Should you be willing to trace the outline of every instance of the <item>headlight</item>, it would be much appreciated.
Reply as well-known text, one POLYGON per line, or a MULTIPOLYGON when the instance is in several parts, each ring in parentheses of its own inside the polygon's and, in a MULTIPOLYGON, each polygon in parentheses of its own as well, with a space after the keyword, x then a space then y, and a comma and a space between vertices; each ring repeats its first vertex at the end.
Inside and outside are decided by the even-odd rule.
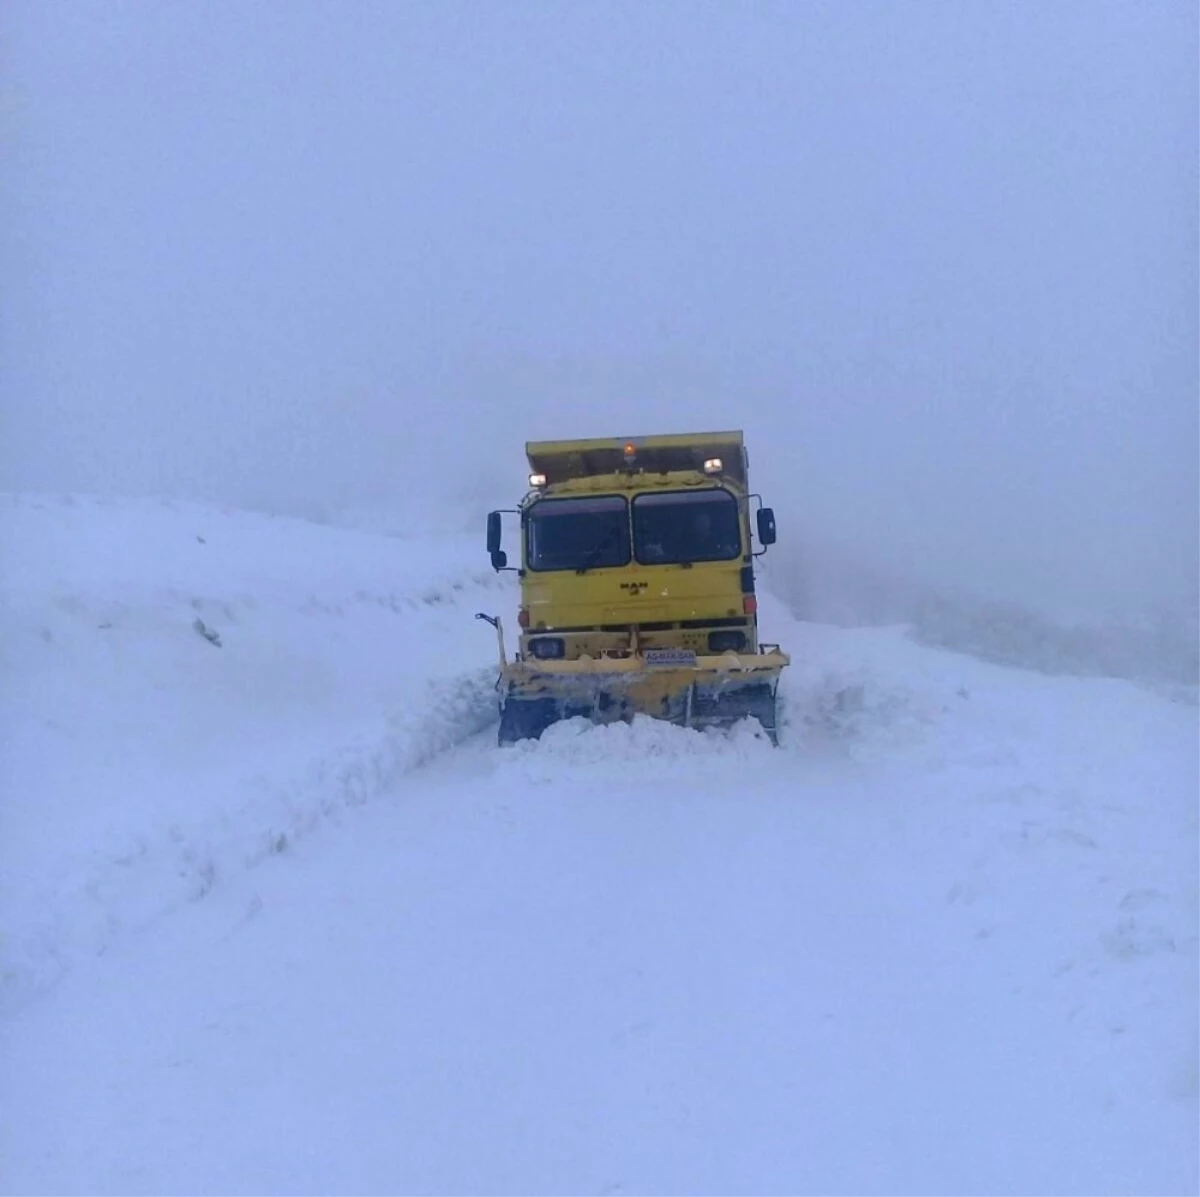
POLYGON ((718 654, 730 651, 739 652, 746 647, 746 636, 744 632, 733 630, 723 630, 710 633, 708 639, 709 653, 718 654))
POLYGON ((530 653, 540 659, 563 659, 565 649, 564 640, 559 637, 539 637, 529 640, 528 645, 530 653))

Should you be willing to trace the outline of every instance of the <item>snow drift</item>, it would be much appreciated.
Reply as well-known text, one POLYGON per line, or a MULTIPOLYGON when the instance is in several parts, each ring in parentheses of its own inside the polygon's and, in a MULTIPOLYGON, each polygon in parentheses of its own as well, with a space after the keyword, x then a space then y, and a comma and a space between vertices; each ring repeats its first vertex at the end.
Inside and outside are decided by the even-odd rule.
POLYGON ((168 908, 203 895, 219 877, 280 851, 318 822, 386 791, 398 776, 474 732, 494 717, 492 641, 472 628, 473 611, 506 601, 504 585, 460 539, 415 543, 292 520, 185 504, 102 501, 71 497, 7 496, 0 518, 6 560, 0 610, 5 678, 0 710, 4 796, 0 997, 10 1006, 62 975, 76 958, 98 954, 124 929, 145 926, 168 908))

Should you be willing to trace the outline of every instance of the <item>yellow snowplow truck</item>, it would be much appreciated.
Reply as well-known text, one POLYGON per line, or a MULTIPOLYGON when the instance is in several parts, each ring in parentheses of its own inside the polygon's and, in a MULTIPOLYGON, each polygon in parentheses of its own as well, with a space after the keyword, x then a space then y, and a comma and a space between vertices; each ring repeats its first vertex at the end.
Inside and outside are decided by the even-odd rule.
POLYGON ((781 671, 790 661, 778 645, 759 642, 754 561, 776 538, 774 515, 748 487, 748 459, 740 431, 528 443, 529 490, 515 511, 489 513, 486 542, 495 570, 515 568, 520 580, 519 647, 514 659, 507 658, 500 619, 479 614, 496 629, 500 656, 500 744, 537 737, 554 721, 580 715, 600 723, 627 720, 639 713, 690 727, 725 726, 753 716, 777 744, 776 695, 781 671), (520 525, 520 565, 511 568, 501 542, 504 514, 520 525), (752 509, 759 548, 751 543, 752 509))

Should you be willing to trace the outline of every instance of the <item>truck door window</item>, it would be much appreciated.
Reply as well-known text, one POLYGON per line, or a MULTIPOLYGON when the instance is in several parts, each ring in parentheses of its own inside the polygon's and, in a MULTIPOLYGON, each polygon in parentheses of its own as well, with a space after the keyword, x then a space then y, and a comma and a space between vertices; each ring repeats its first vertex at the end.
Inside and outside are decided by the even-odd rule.
POLYGON ((633 502, 634 549, 637 560, 644 564, 671 564, 735 559, 741 555, 741 537, 737 501, 727 490, 713 489, 638 495, 633 502))
POLYGON ((627 565, 630 560, 630 539, 627 501, 618 495, 567 499, 543 499, 533 504, 525 514, 528 568, 535 571, 591 569, 627 565))

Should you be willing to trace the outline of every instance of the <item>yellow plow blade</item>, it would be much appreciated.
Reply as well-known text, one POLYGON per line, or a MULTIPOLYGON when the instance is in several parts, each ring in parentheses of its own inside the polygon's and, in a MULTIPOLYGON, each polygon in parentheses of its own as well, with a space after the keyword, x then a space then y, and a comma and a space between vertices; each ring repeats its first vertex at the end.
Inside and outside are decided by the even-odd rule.
POLYGON ((617 722, 641 714, 689 727, 728 727, 746 717, 756 718, 773 742, 777 743, 776 694, 779 675, 790 659, 777 648, 755 654, 727 653, 675 662, 669 653, 631 657, 510 662, 505 665, 500 680, 503 697, 500 732, 501 744, 538 737, 547 726, 561 719, 583 716, 597 723, 617 722))

